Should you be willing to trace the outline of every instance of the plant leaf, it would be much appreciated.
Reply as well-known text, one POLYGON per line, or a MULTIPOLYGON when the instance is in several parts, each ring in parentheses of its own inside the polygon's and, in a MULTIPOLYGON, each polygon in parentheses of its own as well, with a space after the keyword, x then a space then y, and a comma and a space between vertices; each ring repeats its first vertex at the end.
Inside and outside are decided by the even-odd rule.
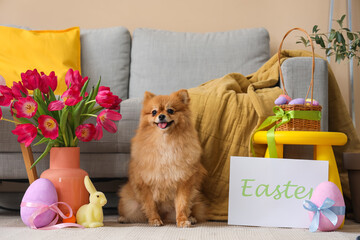
POLYGON ((88 85, 90 81, 90 78, 88 78, 88 79, 83 86, 81 90, 80 96, 84 97, 85 95, 86 90, 88 85))
POLYGON ((44 137, 36 143, 33 145, 36 146, 46 142, 51 141, 49 140, 51 139, 44 137))
POLYGON ((339 20, 336 20, 340 27, 341 29, 343 26, 343 22, 346 16, 347 15, 343 15, 339 20))
POLYGON ((354 35, 352 33, 348 32, 347 33, 347 37, 350 38, 348 39, 352 41, 354 39, 354 35))
POLYGON ((44 151, 39 157, 32 165, 30 168, 31 169, 43 158, 49 153, 51 149, 54 144, 54 142, 53 141, 49 141, 45 150, 44 151))
POLYGON ((323 39, 324 38, 320 37, 320 43, 319 43, 322 48, 325 48, 325 44, 323 39))
POLYGON ((336 36, 336 31, 332 29, 331 33, 330 31, 329 40, 330 42, 333 41, 336 36))
POLYGON ((312 31, 313 33, 317 33, 319 31, 318 26, 319 25, 314 25, 312 31))
POLYGON ((60 118, 60 129, 63 136, 65 146, 68 146, 68 141, 66 127, 67 123, 67 119, 69 111, 70 110, 66 107, 62 110, 62 114, 60 118))

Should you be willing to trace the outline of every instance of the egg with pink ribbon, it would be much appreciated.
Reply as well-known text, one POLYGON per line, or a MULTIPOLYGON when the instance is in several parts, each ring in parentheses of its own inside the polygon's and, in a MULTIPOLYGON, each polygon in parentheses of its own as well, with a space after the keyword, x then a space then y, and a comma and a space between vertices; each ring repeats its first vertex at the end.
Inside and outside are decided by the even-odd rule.
POLYGON ((345 216, 345 205, 342 193, 336 185, 333 182, 327 181, 319 184, 315 189, 310 200, 305 200, 304 204, 304 208, 309 211, 309 216, 311 223, 309 229, 311 232, 315 232, 316 230, 323 231, 331 231, 335 230, 340 227, 344 220, 345 216))
POLYGON ((31 226, 31 220, 37 228, 40 228, 47 225, 52 222, 56 214, 56 213, 51 210, 48 210, 35 217, 37 211, 39 211, 42 206, 48 206, 58 201, 58 198, 56 190, 53 184, 49 179, 39 178, 30 185, 23 196, 20 211, 21 219, 27 226, 31 226))

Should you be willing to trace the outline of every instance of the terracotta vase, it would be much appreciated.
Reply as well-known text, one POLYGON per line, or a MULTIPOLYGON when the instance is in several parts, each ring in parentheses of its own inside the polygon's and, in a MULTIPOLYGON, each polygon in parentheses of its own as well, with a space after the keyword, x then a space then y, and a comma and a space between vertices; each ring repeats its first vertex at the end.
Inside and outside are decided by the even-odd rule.
MULTIPOLYGON (((85 171, 80 168, 80 147, 53 147, 50 151, 50 167, 42 173, 40 177, 48 179, 53 183, 56 189, 58 196, 58 202, 65 202, 71 206, 74 215, 76 215, 77 210, 83 205, 89 203, 89 194, 86 189, 84 183, 84 177, 89 174, 85 171)), ((59 207, 64 213, 68 213, 68 209, 59 204, 59 207)))

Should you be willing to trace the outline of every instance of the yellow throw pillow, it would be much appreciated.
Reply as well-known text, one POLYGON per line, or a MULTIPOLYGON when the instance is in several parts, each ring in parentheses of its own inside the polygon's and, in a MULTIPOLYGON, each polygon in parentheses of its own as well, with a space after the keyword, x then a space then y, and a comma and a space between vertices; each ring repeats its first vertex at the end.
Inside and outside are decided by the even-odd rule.
POLYGON ((33 31, 26 30, 15 28, 0 26, 0 73, 5 79, 7 86, 12 86, 14 80, 17 82, 21 81, 21 73, 25 72, 29 70, 37 69, 39 73, 44 72, 47 76, 53 70, 58 78, 58 85, 55 94, 60 95, 66 90, 65 75, 68 69, 81 70, 81 62, 80 31, 79 27, 70 28, 65 30, 33 31))

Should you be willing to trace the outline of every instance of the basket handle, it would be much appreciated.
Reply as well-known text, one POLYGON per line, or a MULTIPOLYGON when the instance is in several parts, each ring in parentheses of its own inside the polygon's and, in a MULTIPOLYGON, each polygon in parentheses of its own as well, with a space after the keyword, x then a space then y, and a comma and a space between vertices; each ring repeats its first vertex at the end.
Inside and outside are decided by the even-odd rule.
POLYGON ((297 30, 304 32, 308 39, 311 45, 312 51, 312 76, 309 88, 306 95, 305 99, 307 99, 310 91, 311 89, 311 106, 313 103, 313 94, 314 82, 315 62, 315 57, 313 41, 312 40, 308 33, 303 29, 301 28, 293 28, 286 33, 281 42, 279 47, 278 54, 279 71, 280 75, 280 79, 282 83, 283 87, 283 93, 286 95, 288 95, 287 90, 286 92, 284 81, 280 63, 280 59, 282 46, 285 39, 292 31, 297 30))

